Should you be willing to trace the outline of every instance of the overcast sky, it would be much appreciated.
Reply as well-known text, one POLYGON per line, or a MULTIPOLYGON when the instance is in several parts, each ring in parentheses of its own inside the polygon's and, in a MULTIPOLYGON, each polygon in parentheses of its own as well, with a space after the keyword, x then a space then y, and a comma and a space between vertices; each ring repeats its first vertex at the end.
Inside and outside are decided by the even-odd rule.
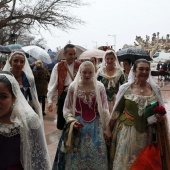
POLYGON ((51 29, 54 36, 52 36, 46 31, 44 37, 47 41, 47 45, 53 50, 60 46, 61 47, 65 46, 69 40, 76 45, 80 45, 88 49, 96 48, 96 46, 107 45, 116 45, 116 50, 122 48, 124 44, 134 44, 135 39, 136 35, 141 37, 145 39, 146 35, 150 36, 150 41, 153 33, 159 32, 161 38, 162 36, 166 37, 166 34, 170 34, 170 0, 84 0, 84 2, 89 2, 91 5, 81 7, 72 11, 72 13, 86 22, 85 25, 73 26, 77 29, 73 30, 68 30, 68 33, 55 29, 51 29))

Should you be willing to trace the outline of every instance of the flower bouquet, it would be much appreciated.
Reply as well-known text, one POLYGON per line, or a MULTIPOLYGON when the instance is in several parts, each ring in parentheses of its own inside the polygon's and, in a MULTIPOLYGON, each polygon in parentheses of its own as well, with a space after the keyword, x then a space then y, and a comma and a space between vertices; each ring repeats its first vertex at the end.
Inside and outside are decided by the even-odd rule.
POLYGON ((154 113, 157 114, 161 114, 159 115, 164 116, 166 113, 166 111, 164 107, 162 106, 156 106, 154 109, 154 113))
POLYGON ((166 114, 166 110, 165 110, 164 106, 155 106, 153 109, 154 115, 151 116, 147 118, 148 124, 152 124, 157 122, 157 119, 156 114, 158 114, 160 116, 164 116, 166 114))

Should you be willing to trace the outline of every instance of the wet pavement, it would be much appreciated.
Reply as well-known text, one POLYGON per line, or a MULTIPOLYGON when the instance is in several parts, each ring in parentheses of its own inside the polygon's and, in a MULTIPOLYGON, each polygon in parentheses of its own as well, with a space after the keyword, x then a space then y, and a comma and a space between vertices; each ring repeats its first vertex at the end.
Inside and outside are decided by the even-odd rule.
MULTIPOLYGON (((57 114, 56 113, 56 105, 55 103, 53 104, 54 108, 53 112, 48 112, 47 107, 46 110, 46 116, 44 116, 44 124, 45 132, 48 148, 51 161, 52 165, 55 157, 56 151, 60 136, 62 131, 56 129, 56 124, 55 122, 57 114)), ((158 77, 154 77, 155 82, 160 86, 162 93, 166 109, 168 114, 166 114, 168 127, 168 133, 170 138, 170 81, 160 81, 156 78, 158 77)))

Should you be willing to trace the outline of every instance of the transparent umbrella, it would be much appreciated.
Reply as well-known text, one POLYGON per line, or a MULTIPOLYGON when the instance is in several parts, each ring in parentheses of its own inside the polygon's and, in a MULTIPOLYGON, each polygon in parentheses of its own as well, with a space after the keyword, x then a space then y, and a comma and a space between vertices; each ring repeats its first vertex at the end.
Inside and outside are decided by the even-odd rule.
POLYGON ((26 46, 22 47, 22 50, 26 52, 25 53, 29 54, 31 56, 36 59, 38 59, 44 62, 45 63, 49 64, 52 63, 50 56, 45 50, 37 46, 26 46))

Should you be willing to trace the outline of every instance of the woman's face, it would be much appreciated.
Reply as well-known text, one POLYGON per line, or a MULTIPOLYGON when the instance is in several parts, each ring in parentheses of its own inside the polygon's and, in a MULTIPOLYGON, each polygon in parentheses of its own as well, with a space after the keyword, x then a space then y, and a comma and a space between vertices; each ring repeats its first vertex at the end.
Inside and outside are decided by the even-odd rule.
POLYGON ((108 65, 114 65, 116 59, 114 55, 115 54, 109 54, 105 56, 106 67, 108 65))
POLYGON ((144 81, 146 81, 148 79, 150 71, 150 65, 148 63, 140 62, 142 63, 138 63, 136 70, 134 71, 135 73, 135 77, 136 75, 137 80, 144 81))
POLYGON ((126 72, 129 73, 131 68, 131 63, 130 65, 128 61, 123 61, 123 67, 126 72))
POLYGON ((92 80, 92 79, 94 76, 94 70, 93 66, 87 65, 89 66, 83 66, 81 69, 81 74, 80 72, 82 80, 88 81, 92 80))
POLYGON ((22 71, 23 68, 25 64, 25 57, 24 56, 20 54, 16 54, 15 57, 14 55, 10 62, 12 69, 12 71, 22 71))
POLYGON ((9 90, 5 85, 4 83, 0 82, 0 122, 5 119, 7 118, 10 119, 11 113, 11 109, 15 100, 15 97, 11 94, 9 90))

